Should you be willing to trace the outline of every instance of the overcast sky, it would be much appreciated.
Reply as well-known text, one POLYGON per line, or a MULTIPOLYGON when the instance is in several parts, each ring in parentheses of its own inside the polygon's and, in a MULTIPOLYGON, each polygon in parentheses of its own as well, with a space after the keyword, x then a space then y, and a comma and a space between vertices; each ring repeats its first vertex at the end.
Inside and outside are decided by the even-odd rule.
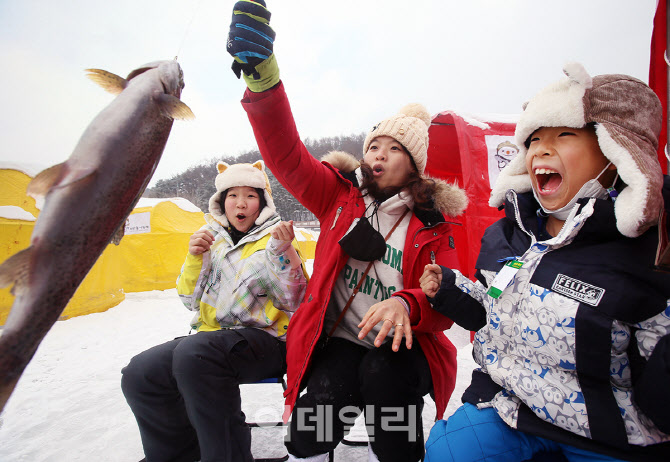
MULTIPOLYGON (((433 115, 446 109, 472 114, 516 114, 525 100, 549 83, 562 77, 562 64, 580 60, 591 74, 626 73, 648 82, 649 50, 656 0, 349 0, 327 1, 301 0, 267 0, 276 34, 275 52, 302 139, 363 132, 410 101, 423 103, 433 115)), ((211 158, 233 155, 257 148, 248 121, 239 103, 245 86, 230 70, 231 58, 224 49, 234 0, 0 0, 0 86, 2 94, 0 161, 27 161, 46 166, 66 160, 89 122, 114 98, 86 78, 84 68, 101 68, 123 76, 146 62, 177 57, 184 71, 186 86, 181 98, 197 116, 193 122, 176 121, 152 184, 211 158)))

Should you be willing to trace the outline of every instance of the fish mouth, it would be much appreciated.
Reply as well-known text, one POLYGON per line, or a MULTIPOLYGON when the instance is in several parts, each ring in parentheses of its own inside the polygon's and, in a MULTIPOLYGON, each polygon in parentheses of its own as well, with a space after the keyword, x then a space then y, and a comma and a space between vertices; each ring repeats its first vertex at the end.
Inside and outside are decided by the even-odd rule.
POLYGON ((547 168, 535 168, 533 172, 535 176, 539 194, 550 194, 556 191, 561 185, 563 181, 562 176, 560 173, 553 169, 547 168))
POLYGON ((247 215, 239 213, 241 214, 237 214, 236 217, 238 220, 242 221, 247 218, 246 217, 246 216, 247 215))

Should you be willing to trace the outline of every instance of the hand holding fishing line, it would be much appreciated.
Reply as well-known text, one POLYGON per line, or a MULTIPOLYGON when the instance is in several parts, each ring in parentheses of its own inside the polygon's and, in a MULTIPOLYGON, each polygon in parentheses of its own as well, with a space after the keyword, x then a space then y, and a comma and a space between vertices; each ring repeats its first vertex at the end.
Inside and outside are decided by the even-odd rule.
POLYGON ((227 43, 227 49, 234 59, 232 68, 238 78, 243 77, 250 90, 256 92, 262 92, 276 85, 279 81, 279 70, 273 52, 273 45, 275 37, 275 33, 269 25, 271 14, 267 9, 263 0, 241 0, 235 3, 227 43))

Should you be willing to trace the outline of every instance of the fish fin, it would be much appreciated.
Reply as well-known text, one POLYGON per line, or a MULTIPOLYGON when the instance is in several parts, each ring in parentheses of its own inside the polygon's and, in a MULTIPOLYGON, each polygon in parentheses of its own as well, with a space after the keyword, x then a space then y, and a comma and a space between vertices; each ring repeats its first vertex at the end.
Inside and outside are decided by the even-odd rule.
POLYGON ((11 256, 0 265, 0 288, 4 288, 13 284, 11 291, 13 295, 19 293, 27 287, 29 272, 30 259, 32 252, 32 248, 28 247, 11 256))
POLYGON ((117 75, 110 72, 99 69, 85 69, 88 72, 87 77, 100 86, 106 91, 113 94, 119 94, 127 87, 127 80, 117 75))
POLYGON ((120 243, 125 234, 125 227, 126 221, 124 221, 117 229, 111 239, 110 242, 111 243, 118 246, 120 243))
POLYGON ((126 78, 126 80, 129 81, 133 78, 138 76, 147 71, 152 69, 154 68, 150 66, 146 66, 133 70, 126 78))
POLYGON ((62 172, 65 165, 64 162, 48 168, 42 171, 31 180, 27 187, 26 194, 36 199, 40 197, 44 197, 49 191, 59 180, 62 176, 62 172))
POLYGON ((65 187, 88 177, 95 173, 97 169, 93 167, 71 169, 66 166, 66 162, 55 165, 44 170, 32 179, 27 188, 26 194, 36 199, 43 197, 52 189, 56 187, 65 187), (66 182, 61 181, 67 173, 68 178, 66 182))
POLYGON ((172 119, 191 120, 195 118, 195 116, 189 107, 178 98, 172 95, 164 93, 155 93, 155 98, 160 108, 162 114, 167 117, 172 119))

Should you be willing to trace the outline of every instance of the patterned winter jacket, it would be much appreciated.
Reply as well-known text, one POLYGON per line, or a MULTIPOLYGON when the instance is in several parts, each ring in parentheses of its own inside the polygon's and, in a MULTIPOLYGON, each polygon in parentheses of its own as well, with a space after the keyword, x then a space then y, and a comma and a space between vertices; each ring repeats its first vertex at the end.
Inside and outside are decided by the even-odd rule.
POLYGON ((209 214, 205 214, 206 224, 203 228, 213 233, 215 240, 209 251, 197 256, 188 254, 177 281, 177 290, 182 301, 188 309, 196 312, 191 325, 199 331, 210 331, 225 328, 252 327, 262 329, 284 341, 290 318, 304 296, 306 285, 305 271, 298 253, 299 247, 294 239, 293 246, 271 238, 271 230, 281 219, 276 215, 251 231, 234 245, 227 230, 209 214))
POLYGON ((457 323, 477 332, 473 344, 473 355, 480 368, 473 373, 473 379, 462 400, 483 407, 492 406, 510 427, 575 446, 632 460, 670 460, 670 300, 670 274, 652 270, 658 239, 658 229, 654 228, 635 239, 624 237, 616 228, 612 201, 583 200, 578 213, 569 218, 559 235, 553 238, 547 234, 536 213, 538 206, 531 193, 518 195, 510 189, 505 204, 506 216, 487 229, 477 263, 477 282, 473 283, 458 272, 443 268, 442 286, 432 301, 435 309, 450 317, 457 323), (509 258, 525 262, 498 299, 486 294, 496 275, 509 258))

